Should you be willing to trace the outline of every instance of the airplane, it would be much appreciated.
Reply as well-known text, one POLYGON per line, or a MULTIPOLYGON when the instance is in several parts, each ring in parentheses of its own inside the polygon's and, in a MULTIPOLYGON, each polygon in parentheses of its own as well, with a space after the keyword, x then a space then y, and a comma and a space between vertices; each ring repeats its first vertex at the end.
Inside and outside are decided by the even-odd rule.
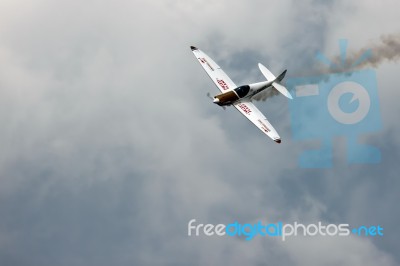
POLYGON ((233 106, 242 114, 246 117, 265 134, 277 143, 281 143, 281 138, 277 132, 262 113, 256 107, 251 101, 254 96, 265 90, 274 88, 289 99, 293 99, 290 93, 284 86, 280 84, 285 75, 287 70, 284 71, 276 78, 266 67, 259 63, 258 65, 260 70, 265 77, 267 81, 249 84, 248 85, 236 86, 235 84, 223 70, 208 56, 204 52, 193 46, 189 46, 203 68, 218 88, 222 93, 217 95, 212 98, 214 103, 224 108, 227 106, 233 106))

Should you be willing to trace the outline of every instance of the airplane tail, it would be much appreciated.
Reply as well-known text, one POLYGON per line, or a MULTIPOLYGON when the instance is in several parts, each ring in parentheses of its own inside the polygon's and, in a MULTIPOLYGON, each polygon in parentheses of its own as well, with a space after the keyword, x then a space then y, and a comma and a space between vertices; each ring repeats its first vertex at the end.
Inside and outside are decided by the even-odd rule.
POLYGON ((284 86, 279 83, 285 77, 287 70, 284 71, 277 77, 270 72, 266 67, 259 63, 258 65, 260 70, 267 80, 268 81, 273 81, 272 86, 276 89, 282 94, 286 97, 290 99, 294 99, 293 98, 289 92, 284 86))

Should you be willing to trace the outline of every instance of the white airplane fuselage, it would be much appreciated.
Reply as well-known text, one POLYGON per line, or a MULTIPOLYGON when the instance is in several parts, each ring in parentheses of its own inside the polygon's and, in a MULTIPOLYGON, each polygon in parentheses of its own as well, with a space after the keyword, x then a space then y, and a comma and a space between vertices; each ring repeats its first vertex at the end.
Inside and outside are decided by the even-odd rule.
POLYGON ((248 85, 244 85, 218 95, 214 96, 213 103, 214 103, 220 106, 228 106, 245 99, 249 99, 255 95, 268 88, 272 86, 273 81, 266 81, 262 82, 254 83, 248 85))

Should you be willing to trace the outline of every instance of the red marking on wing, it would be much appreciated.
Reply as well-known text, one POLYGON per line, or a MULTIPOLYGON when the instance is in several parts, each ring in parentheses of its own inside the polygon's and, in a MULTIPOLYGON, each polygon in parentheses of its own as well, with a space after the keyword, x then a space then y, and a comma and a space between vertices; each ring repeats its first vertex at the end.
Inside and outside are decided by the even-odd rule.
POLYGON ((243 104, 239 104, 239 106, 246 114, 250 114, 251 113, 251 109, 245 104, 241 103, 243 104))
POLYGON ((228 90, 229 88, 229 87, 224 80, 216 79, 217 83, 221 86, 223 90, 228 90))

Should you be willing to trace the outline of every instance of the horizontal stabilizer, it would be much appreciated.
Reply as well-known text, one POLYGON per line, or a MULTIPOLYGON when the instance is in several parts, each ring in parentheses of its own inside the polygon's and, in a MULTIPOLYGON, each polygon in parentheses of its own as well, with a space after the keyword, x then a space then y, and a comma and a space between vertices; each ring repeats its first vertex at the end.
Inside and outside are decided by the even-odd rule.
POLYGON ((264 66, 260 63, 258 65, 260 70, 267 80, 268 81, 272 81, 276 79, 276 77, 264 66))
POLYGON ((277 82, 273 82, 272 85, 275 89, 276 89, 282 94, 288 98, 291 99, 293 99, 292 95, 289 92, 284 86, 277 82))

